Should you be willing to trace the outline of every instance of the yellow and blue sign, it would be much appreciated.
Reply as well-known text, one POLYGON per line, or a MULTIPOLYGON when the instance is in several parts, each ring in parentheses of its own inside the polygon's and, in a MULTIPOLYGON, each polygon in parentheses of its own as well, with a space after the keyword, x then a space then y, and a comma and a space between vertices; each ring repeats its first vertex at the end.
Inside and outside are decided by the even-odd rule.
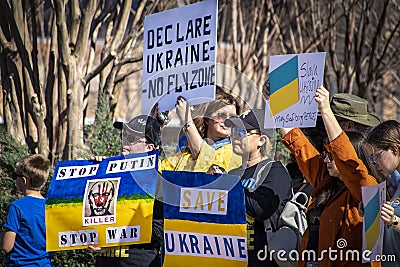
POLYGON ((158 176, 158 150, 152 152, 113 157, 100 162, 84 160, 65 161, 57 163, 47 196, 46 205, 46 229, 47 251, 54 251, 86 248, 90 245, 102 247, 107 247, 140 243, 149 243, 151 239, 153 208, 158 176))
POLYGON ((326 52, 319 52, 315 53, 276 55, 270 57, 269 68, 269 90, 266 90, 266 102, 264 128, 302 128, 315 127, 318 110, 318 106, 315 100, 315 94, 318 87, 323 85, 324 71, 326 52))
POLYGON ((379 191, 377 191, 364 208, 364 214, 365 212, 364 221, 364 230, 366 234, 366 248, 371 251, 377 242, 380 234, 380 204, 379 191))
POLYGON ((387 183, 383 182, 379 184, 374 186, 362 186, 362 196, 364 209, 363 232, 362 238, 363 240, 362 247, 363 251, 369 251, 370 253, 367 258, 362 260, 363 263, 371 261, 371 259, 376 259, 377 257, 382 255, 383 247, 383 240, 384 224, 381 218, 381 207, 385 201, 386 197, 386 184, 387 183))
POLYGON ((278 67, 269 74, 270 88, 270 100, 271 116, 276 114, 291 106, 299 101, 299 95, 298 60, 298 56, 294 55, 293 57, 278 67))
POLYGON ((243 188, 239 182, 240 177, 231 175, 210 175, 198 172, 163 171, 164 221, 164 245, 165 250, 164 267, 175 266, 186 266, 189 261, 192 267, 199 266, 247 266, 246 220, 243 188))

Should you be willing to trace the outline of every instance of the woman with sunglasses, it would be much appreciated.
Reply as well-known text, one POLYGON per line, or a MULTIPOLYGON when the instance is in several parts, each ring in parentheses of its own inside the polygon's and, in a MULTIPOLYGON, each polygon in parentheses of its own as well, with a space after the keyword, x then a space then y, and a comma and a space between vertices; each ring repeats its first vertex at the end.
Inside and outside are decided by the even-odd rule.
POLYGON ((206 109, 200 113, 198 117, 193 118, 190 108, 184 98, 180 97, 177 99, 176 110, 177 115, 183 123, 182 131, 187 141, 187 146, 174 155, 163 160, 160 167, 163 170, 171 170, 207 172, 211 173, 228 171, 239 166, 241 162, 241 157, 233 153, 232 146, 229 137, 230 133, 230 129, 224 125, 224 121, 231 117, 236 117, 240 110, 240 106, 236 98, 231 95, 226 93, 219 87, 217 87, 216 94, 216 100, 208 104, 206 109))
POLYGON ((302 254, 303 250, 311 250, 315 252, 317 257, 302 258, 299 266, 380 266, 381 262, 367 263, 362 264, 362 235, 363 227, 362 218, 358 213, 358 205, 362 201, 361 192, 361 186, 377 185, 376 179, 370 175, 367 168, 359 158, 364 157, 365 153, 362 145, 363 137, 361 133, 344 133, 332 111, 329 102, 329 93, 324 87, 317 88, 315 99, 318 104, 318 109, 323 119, 329 143, 325 145, 326 151, 320 155, 299 129, 280 129, 284 136, 282 141, 295 156, 300 169, 308 181, 313 185, 312 200, 307 211, 309 226, 304 235, 299 253, 302 254), (351 250, 357 250, 358 258, 345 258, 333 260, 325 252, 330 250, 342 251, 344 255, 351 250))
MULTIPOLYGON (((368 155, 373 163, 382 174, 386 177, 392 174, 395 170, 400 171, 400 123, 394 120, 388 120, 374 127, 368 134, 366 138, 368 155)), ((400 219, 400 186, 396 185, 397 189, 388 199, 391 199, 381 207, 381 217, 387 226, 384 229, 384 233, 383 254, 388 255, 396 255, 397 262, 383 263, 382 266, 400 266, 398 259, 400 259, 400 252, 399 248, 400 244, 400 227, 399 223, 400 219)))

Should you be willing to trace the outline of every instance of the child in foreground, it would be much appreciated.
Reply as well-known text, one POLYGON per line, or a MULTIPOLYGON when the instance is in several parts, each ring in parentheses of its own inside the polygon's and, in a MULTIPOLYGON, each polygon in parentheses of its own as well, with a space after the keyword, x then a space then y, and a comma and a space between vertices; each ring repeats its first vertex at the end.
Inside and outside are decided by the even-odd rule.
POLYGON ((4 231, 1 236, 1 249, 7 253, 6 267, 17 266, 43 266, 45 267, 52 266, 50 254, 46 250, 45 206, 45 199, 40 192, 47 180, 49 173, 50 164, 49 160, 40 155, 32 155, 23 158, 17 162, 15 172, 13 176, 18 190, 22 192, 24 197, 14 201, 10 204, 9 209, 4 227, 4 231))

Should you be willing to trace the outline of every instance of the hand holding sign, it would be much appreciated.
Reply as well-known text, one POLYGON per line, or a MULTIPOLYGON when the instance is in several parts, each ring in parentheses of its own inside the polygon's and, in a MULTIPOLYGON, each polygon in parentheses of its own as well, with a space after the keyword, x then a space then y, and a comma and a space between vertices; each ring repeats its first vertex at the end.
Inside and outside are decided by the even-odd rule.
POLYGON ((182 97, 178 97, 176 105, 176 113, 181 122, 185 125, 189 122, 192 122, 193 120, 191 114, 191 110, 186 100, 182 97))
POLYGON ((269 99, 266 111, 265 124, 267 128, 314 127, 316 122, 317 114, 317 105, 314 100, 316 89, 322 85, 324 74, 324 65, 326 53, 311 53, 307 54, 278 55, 270 57, 269 76, 270 87, 269 88, 269 99))
POLYGON ((157 151, 107 158, 97 157, 98 162, 82 160, 68 161, 62 161, 57 163, 47 196, 46 207, 46 249, 50 251, 80 249, 90 246, 96 250, 106 247, 139 243, 147 243, 151 240, 152 224, 152 214, 157 183, 158 174, 156 170, 158 159, 157 151))
POLYGON ((329 109, 330 109, 329 95, 329 91, 325 88, 322 86, 316 89, 315 101, 318 103, 318 111, 322 113, 329 109))
POLYGON ((173 109, 178 96, 182 96, 192 105, 214 101, 215 87, 217 34, 216 30, 217 20, 217 0, 206 0, 198 3, 146 16, 144 23, 144 40, 142 86, 142 114, 149 114, 151 107, 158 102, 160 112, 173 109))
POLYGON ((392 207, 390 202, 388 201, 387 201, 382 205, 381 212, 381 218, 388 226, 392 226, 395 220, 394 208, 392 207))

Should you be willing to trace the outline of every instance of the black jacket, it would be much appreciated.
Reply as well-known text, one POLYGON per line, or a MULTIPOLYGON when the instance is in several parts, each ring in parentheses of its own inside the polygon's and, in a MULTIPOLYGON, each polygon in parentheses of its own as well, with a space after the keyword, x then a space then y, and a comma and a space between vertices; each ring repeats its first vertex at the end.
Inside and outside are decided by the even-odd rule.
POLYGON ((264 160, 254 166, 244 169, 240 167, 229 172, 229 174, 239 175, 244 186, 247 221, 248 259, 248 266, 278 266, 273 262, 269 261, 269 257, 264 261, 260 261, 257 257, 257 253, 261 250, 265 250, 265 246, 267 242, 263 221, 270 218, 273 228, 276 226, 277 220, 286 203, 292 197, 292 188, 291 179, 286 169, 281 162, 277 161, 264 160), (261 172, 257 179, 258 172, 267 164, 269 164, 261 172), (260 185, 256 188, 252 187, 255 183, 260 185), (254 179, 253 183, 250 179, 254 179))

